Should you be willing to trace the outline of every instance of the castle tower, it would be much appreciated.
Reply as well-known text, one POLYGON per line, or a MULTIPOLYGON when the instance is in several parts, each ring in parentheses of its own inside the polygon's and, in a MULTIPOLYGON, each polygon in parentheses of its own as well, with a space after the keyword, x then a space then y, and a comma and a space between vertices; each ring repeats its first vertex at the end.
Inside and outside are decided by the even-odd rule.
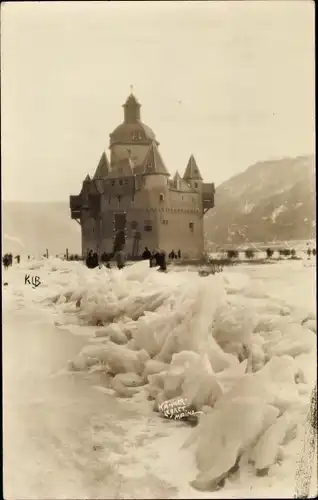
POLYGON ((108 177, 110 170, 110 166, 105 152, 103 152, 98 165, 95 172, 93 179, 104 179, 108 177))
POLYGON ((173 179, 173 186, 177 189, 175 190, 180 190, 181 186, 181 181, 182 183, 181 177, 178 171, 176 171, 176 172, 173 179))
POLYGON ((157 147, 156 143, 152 143, 148 150, 144 161, 141 169, 136 171, 140 173, 145 176, 145 188, 147 189, 167 187, 168 182, 167 180, 170 175, 165 165, 157 147))
POLYGON ((202 176, 198 167, 195 159, 193 155, 191 154, 186 168, 183 177, 184 181, 185 179, 191 187, 196 190, 200 190, 202 186, 203 180, 202 176))
POLYGON ((123 106, 124 110, 124 122, 127 124, 132 124, 137 123, 140 119, 140 110, 141 106, 133 94, 130 94, 125 103, 123 106))
POLYGON ((121 174, 121 162, 129 162, 137 168, 142 166, 149 148, 154 141, 158 145, 155 135, 151 128, 141 121, 140 109, 141 105, 137 100, 133 94, 130 94, 123 106, 124 110, 124 120, 110 135, 110 160, 112 175, 117 176, 121 174))
POLYGON ((204 249, 204 213, 214 207, 214 184, 203 183, 202 176, 193 155, 191 154, 182 179, 178 173, 170 180, 170 174, 159 151, 159 144, 152 129, 141 121, 141 105, 131 92, 123 106, 123 122, 114 129, 110 136, 110 162, 107 157, 106 152, 102 153, 93 177, 86 176, 79 195, 70 197, 71 216, 81 225, 82 239, 82 251, 83 257, 89 249, 96 250, 100 256, 103 252, 111 253, 115 247, 123 246, 125 252, 129 258, 140 257, 145 246, 152 250, 161 249, 168 253, 180 250, 183 258, 201 259, 204 249))

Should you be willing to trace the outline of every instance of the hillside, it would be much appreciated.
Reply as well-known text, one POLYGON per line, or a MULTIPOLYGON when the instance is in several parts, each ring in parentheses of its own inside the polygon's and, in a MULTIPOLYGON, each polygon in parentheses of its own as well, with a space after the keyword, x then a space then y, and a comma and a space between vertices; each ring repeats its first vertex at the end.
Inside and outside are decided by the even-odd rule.
POLYGON ((304 156, 295 158, 286 158, 274 161, 259 162, 253 165, 243 172, 231 178, 216 188, 216 205, 214 209, 208 212, 205 218, 205 229, 208 240, 216 244, 231 243, 235 244, 252 241, 303 240, 316 238, 315 191, 315 156, 304 156))
POLYGON ((64 254, 67 247, 70 253, 79 253, 81 249, 80 227, 77 222, 71 219, 69 207, 68 203, 57 203, 51 202, 43 203, 13 202, 2 202, 2 254, 9 251, 15 254, 30 254, 34 255, 43 254, 47 247, 50 254, 64 254))
MULTIPOLYGON (((216 188, 216 207, 205 216, 205 230, 209 240, 217 244, 232 243, 237 244, 246 241, 300 240, 314 239, 316 234, 315 219, 315 188, 314 157, 300 157, 292 159, 288 158, 280 160, 257 163, 239 175, 235 176, 216 188)), ((2 202, 2 253, 9 251, 22 254, 42 255, 47 247, 50 254, 63 254, 67 247, 71 253, 80 253, 81 249, 80 227, 75 221, 71 220, 68 203, 50 203, 2 202)))

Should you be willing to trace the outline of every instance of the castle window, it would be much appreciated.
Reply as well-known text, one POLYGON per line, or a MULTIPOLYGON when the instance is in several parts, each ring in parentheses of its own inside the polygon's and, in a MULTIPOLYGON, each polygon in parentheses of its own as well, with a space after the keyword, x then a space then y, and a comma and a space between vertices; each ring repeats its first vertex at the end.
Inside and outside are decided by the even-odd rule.
POLYGON ((132 221, 131 224, 131 229, 135 230, 135 228, 136 230, 138 226, 138 222, 136 221, 132 221))
POLYGON ((113 181, 115 180, 111 181, 111 185, 114 186, 115 186, 115 181, 113 181))
POLYGON ((162 220, 162 224, 167 225, 168 224, 168 220, 162 220))
POLYGON ((147 232, 151 232, 152 230, 152 221, 150 220, 145 220, 144 225, 144 231, 147 232))
POLYGON ((123 172, 123 171, 122 167, 120 167, 119 166, 118 171, 121 175, 123 172))
POLYGON ((119 185, 123 185, 123 180, 120 179, 119 181, 119 185))
POLYGON ((164 201, 164 196, 161 192, 159 197, 160 201, 164 201))
POLYGON ((121 201, 121 196, 117 196, 118 205, 120 205, 121 201))
POLYGON ((198 183, 196 181, 194 184, 195 188, 198 188, 198 183))
POLYGON ((189 224, 189 228, 191 232, 194 232, 194 222, 190 222, 189 224))

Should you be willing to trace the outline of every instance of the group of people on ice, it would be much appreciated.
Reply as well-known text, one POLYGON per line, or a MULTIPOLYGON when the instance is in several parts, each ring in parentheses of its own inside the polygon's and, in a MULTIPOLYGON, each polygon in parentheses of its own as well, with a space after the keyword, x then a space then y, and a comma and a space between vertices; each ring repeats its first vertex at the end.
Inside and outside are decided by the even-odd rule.
POLYGON ((166 255, 164 251, 156 250, 155 250, 151 252, 148 248, 149 247, 145 247, 145 249, 142 255, 142 260, 149 260, 150 267, 158 267, 159 265, 159 271, 163 271, 163 272, 167 270, 166 259, 166 255))
MULTIPOLYGON (((161 253, 161 254, 164 252, 160 252, 156 250, 155 250, 152 252, 151 253, 147 246, 145 249, 142 255, 142 259, 145 260, 155 258, 154 256, 161 253)), ((180 249, 176 252, 173 250, 169 253, 168 258, 172 260, 175 259, 180 259, 181 257, 181 251, 180 249)))
MULTIPOLYGON (((102 265, 106 266, 107 268, 111 268, 110 261, 115 257, 116 264, 118 269, 121 269, 125 267, 126 258, 122 248, 114 248, 113 252, 109 254, 105 252, 99 257, 96 251, 91 250, 89 251, 85 260, 86 266, 91 269, 95 268, 102 265)), ((166 255, 164 251, 156 250, 151 252, 146 246, 145 249, 141 256, 141 260, 149 260, 149 267, 159 267, 158 271, 164 272, 167 270, 166 255)), ((182 257, 180 249, 176 254, 173 250, 169 255, 169 258, 173 259, 182 257)))
POLYGON ((92 269, 97 267, 104 264, 107 268, 111 268, 110 262, 114 255, 117 265, 117 269, 122 269, 125 265, 125 257, 124 252, 120 249, 117 250, 110 254, 103 253, 99 259, 97 252, 92 250, 89 251, 85 261, 87 267, 92 269))
MULTIPOLYGON (((7 253, 3 256, 3 260, 2 258, 4 269, 7 270, 11 265, 12 267, 13 261, 13 257, 12 253, 7 253)), ((15 258, 18 264, 20 263, 20 255, 17 255, 15 258)))

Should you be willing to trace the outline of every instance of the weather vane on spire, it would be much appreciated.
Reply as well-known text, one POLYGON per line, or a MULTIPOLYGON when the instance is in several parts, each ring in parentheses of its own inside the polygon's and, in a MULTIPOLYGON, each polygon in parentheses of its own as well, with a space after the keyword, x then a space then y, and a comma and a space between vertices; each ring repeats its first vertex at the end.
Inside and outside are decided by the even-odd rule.
POLYGON ((130 85, 130 89, 132 95, 133 93, 133 85, 130 85))

